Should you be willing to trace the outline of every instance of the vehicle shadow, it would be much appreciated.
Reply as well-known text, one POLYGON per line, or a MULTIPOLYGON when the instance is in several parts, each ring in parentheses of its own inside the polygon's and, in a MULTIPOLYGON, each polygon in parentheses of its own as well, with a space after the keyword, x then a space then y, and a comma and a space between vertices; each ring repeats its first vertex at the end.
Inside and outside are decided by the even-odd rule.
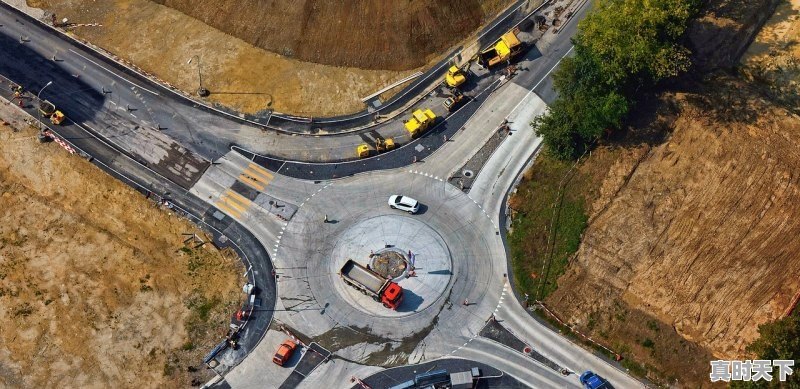
POLYGON ((401 304, 397 309, 398 312, 415 312, 420 306, 424 300, 423 297, 409 290, 405 289, 403 291, 403 300, 401 304))

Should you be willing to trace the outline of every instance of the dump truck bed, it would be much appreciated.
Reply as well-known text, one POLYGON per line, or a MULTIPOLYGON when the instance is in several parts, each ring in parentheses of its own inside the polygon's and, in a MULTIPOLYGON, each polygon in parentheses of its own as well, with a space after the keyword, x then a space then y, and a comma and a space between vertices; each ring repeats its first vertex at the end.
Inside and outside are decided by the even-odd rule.
POLYGON ((341 271, 341 275, 354 281, 362 285, 369 290, 378 295, 383 286, 386 282, 386 280, 375 273, 361 266, 351 259, 349 259, 342 268, 341 271))

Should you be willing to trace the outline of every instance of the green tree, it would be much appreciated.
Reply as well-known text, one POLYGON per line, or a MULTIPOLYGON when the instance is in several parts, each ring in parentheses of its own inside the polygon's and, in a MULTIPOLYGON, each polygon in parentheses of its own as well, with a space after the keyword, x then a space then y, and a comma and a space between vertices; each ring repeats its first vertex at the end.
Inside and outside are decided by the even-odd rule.
POLYGON ((576 158, 606 131, 619 128, 622 124, 642 87, 649 87, 665 78, 674 77, 690 67, 689 51, 679 43, 692 16, 697 10, 697 0, 600 0, 596 8, 579 25, 579 30, 573 40, 575 55, 565 59, 554 75, 554 88, 560 95, 551 106, 547 114, 534 120, 532 125, 553 153, 560 158, 576 158))
POLYGON ((583 47, 588 55, 593 56, 601 74, 605 75, 607 84, 613 88, 628 86, 637 87, 678 75, 690 67, 689 51, 678 43, 685 32, 689 21, 696 11, 697 5, 695 0, 600 0, 596 7, 579 26, 579 32, 575 38, 575 47, 583 47))
POLYGON ((796 389, 800 388, 800 313, 796 312, 782 319, 759 326, 759 338, 747 346, 747 351, 755 355, 760 359, 770 360, 781 359, 795 360, 794 373, 788 377, 788 381, 783 383, 779 382, 777 376, 778 372, 773 370, 773 380, 769 382, 765 381, 736 383, 731 385, 732 388, 785 388, 796 389))

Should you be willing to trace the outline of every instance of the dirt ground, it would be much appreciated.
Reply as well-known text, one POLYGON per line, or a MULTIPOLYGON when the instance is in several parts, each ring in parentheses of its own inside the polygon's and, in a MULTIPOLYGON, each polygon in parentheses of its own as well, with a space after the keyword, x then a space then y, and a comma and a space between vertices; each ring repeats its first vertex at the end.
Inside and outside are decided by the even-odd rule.
MULTIPOLYGON (((800 207, 800 117, 790 99, 796 98, 797 70, 791 66, 796 60, 797 1, 779 3, 777 12, 770 18, 771 5, 778 1, 714 0, 688 32, 697 66, 695 72, 669 91, 639 103, 631 130, 597 148, 578 168, 578 181, 590 184, 583 190, 588 226, 556 289, 545 301, 568 324, 624 356, 623 366, 660 384, 687 388, 710 387, 708 361, 712 359, 749 359, 745 347, 758 337, 758 325, 783 317, 800 291, 800 207), (761 75, 751 73, 756 65, 766 69, 761 75), (747 50, 740 72, 736 72, 740 57, 747 50), (756 33, 752 47, 746 47, 756 33), (766 21, 764 30, 756 28, 766 21)), ((552 213, 551 200, 543 200, 535 211, 552 213)), ((526 270, 538 277, 542 265, 526 270)))
POLYGON ((193 225, 173 215, 79 157, 70 155, 55 143, 37 144, 34 130, 26 126, 4 102, 0 108, 0 132, 0 313, 0 387, 80 387, 93 388, 186 387, 203 383, 213 375, 202 364, 202 358, 226 333, 230 316, 240 304, 243 267, 232 252, 220 252, 209 243, 201 247, 184 246, 182 233, 201 233, 193 225))
POLYGON ((266 50, 304 61, 330 65, 379 70, 407 70, 423 66, 443 51, 460 40, 490 19, 504 6, 512 3, 507 0, 469 0, 454 2, 447 0, 418 0, 396 1, 374 0, 287 0, 252 2, 237 0, 212 1, 180 0, 154 0, 203 21, 207 24, 266 50))
POLYGON ((800 118, 758 96, 758 92, 739 80, 718 80, 707 94, 689 94, 675 96, 681 110, 669 142, 653 148, 640 163, 624 158, 612 168, 595 203, 577 255, 547 301, 581 330, 589 331, 621 352, 632 352, 640 362, 665 369, 678 377, 677 371, 689 372, 680 380, 689 387, 707 382, 707 354, 698 345, 719 358, 745 358, 745 346, 758 337, 757 326, 781 317, 800 288, 800 243, 794 238, 800 234, 800 180, 796 172, 800 169, 800 118))
POLYGON ((768 87, 772 96, 797 113, 800 109, 800 40, 800 0, 788 0, 780 2, 774 15, 761 30, 742 60, 743 66, 743 73, 752 80, 768 87))
MULTIPOLYGON (((352 113, 366 108, 361 99, 378 91, 415 72, 494 15, 511 0, 473 0, 457 7, 445 1, 416 0, 410 2, 380 1, 280 1, 274 2, 208 1, 204 2, 166 1, 178 10, 147 0, 29 0, 28 5, 55 13, 57 19, 68 18, 70 23, 98 23, 103 26, 84 26, 70 30, 77 36, 107 50, 188 93, 194 94, 198 87, 198 62, 201 68, 203 84, 212 94, 206 99, 249 114, 267 110, 306 116, 326 116, 352 113)), ((387 98, 402 89, 397 87, 381 97, 387 98)))

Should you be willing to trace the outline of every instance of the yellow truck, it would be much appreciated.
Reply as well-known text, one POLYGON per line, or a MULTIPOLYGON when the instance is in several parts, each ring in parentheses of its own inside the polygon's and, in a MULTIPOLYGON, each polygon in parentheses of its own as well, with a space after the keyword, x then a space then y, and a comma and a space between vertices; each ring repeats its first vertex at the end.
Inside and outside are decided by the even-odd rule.
POLYGON ((65 118, 64 114, 59 110, 57 110, 54 104, 46 100, 40 102, 39 107, 39 111, 42 117, 49 117, 52 124, 57 125, 61 124, 65 118))
POLYGON ((448 86, 452 88, 456 88, 462 84, 466 81, 466 75, 461 69, 456 66, 451 66, 445 76, 445 81, 448 86))
POLYGON ((404 122, 405 129, 408 131, 412 138, 415 138, 429 128, 436 120, 436 114, 430 109, 418 109, 413 111, 411 119, 404 122))
POLYGON ((517 54, 521 51, 522 45, 517 35, 520 31, 516 28, 501 36, 501 38, 488 48, 479 53, 479 59, 484 66, 491 67, 508 60, 517 54))

